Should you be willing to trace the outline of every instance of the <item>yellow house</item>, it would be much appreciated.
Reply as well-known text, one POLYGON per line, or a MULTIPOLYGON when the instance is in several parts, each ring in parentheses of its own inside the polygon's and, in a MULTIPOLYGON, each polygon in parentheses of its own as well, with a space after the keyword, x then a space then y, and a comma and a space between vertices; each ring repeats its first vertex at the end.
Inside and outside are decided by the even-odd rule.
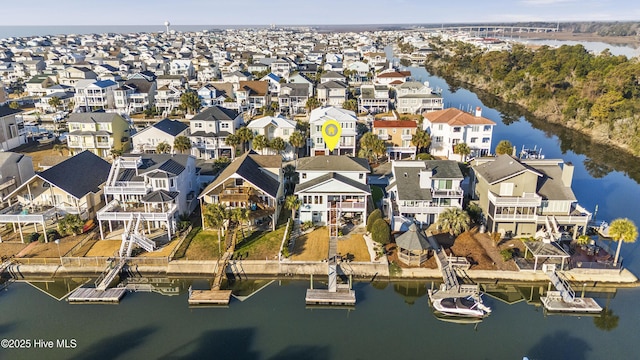
POLYGON ((68 121, 69 133, 67 143, 70 152, 74 155, 87 150, 103 158, 109 157, 112 149, 119 150, 126 152, 131 149, 130 128, 129 123, 117 113, 74 113, 69 116, 68 121))
POLYGON ((411 157, 415 156, 416 152, 416 148, 411 142, 412 137, 416 133, 417 125, 415 121, 409 120, 378 120, 373 121, 372 132, 387 143, 387 154, 390 159, 399 159, 410 156, 411 157))

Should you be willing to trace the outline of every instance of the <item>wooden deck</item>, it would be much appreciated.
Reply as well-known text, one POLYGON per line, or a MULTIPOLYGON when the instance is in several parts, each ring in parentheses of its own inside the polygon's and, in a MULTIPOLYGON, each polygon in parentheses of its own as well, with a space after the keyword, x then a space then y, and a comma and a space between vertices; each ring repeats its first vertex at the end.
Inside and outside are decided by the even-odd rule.
POLYGON ((94 303, 98 302, 107 303, 118 303, 123 296, 126 292, 126 288, 113 288, 102 291, 94 288, 81 288, 76 289, 68 298, 69 303, 94 303))
POLYGON ((189 305, 228 305, 229 303, 232 291, 230 290, 190 290, 189 297, 188 301, 189 305))
POLYGON ((572 302, 565 302, 557 291, 551 291, 545 296, 540 298, 542 303, 546 310, 553 312, 583 313, 598 313, 602 311, 602 307, 598 305, 593 298, 574 298, 572 302))
POLYGON ((355 291, 347 289, 340 289, 336 292, 332 292, 326 289, 307 289, 305 300, 307 305, 328 305, 349 306, 353 306, 356 302, 355 291))

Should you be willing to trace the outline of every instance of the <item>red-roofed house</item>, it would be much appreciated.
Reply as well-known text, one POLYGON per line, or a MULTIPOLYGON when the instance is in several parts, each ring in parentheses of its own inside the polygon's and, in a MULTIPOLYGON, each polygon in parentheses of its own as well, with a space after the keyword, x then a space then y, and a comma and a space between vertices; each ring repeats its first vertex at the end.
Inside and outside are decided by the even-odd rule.
POLYGON ((482 109, 478 106, 474 115, 455 108, 450 108, 442 110, 424 113, 423 129, 431 135, 431 154, 435 156, 443 156, 453 160, 460 160, 460 156, 454 153, 453 149, 456 144, 463 142, 467 144, 471 150, 470 157, 477 157, 484 156, 490 153, 492 138, 492 131, 496 123, 488 119, 481 116, 482 109))
POLYGON ((389 72, 384 72, 376 75, 374 82, 380 84, 386 84, 388 85, 394 82, 397 84, 406 82, 411 76, 410 71, 393 71, 389 72))
POLYGON ((373 133, 378 135, 379 138, 387 142, 387 154, 390 159, 400 159, 408 157, 414 157, 416 153, 416 148, 411 142, 412 137, 415 133, 417 128, 416 122, 411 120, 374 120, 372 128, 373 133))

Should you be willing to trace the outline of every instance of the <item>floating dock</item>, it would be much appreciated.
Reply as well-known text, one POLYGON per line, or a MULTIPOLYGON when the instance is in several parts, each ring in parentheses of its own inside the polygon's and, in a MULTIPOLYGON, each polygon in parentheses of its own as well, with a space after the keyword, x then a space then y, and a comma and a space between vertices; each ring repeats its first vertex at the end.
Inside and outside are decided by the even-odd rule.
POLYGON ((546 310, 553 312, 578 313, 599 313, 602 311, 602 307, 598 305, 593 298, 575 298, 570 302, 564 301, 559 291, 549 291, 546 296, 540 298, 546 310))
POLYGON ((111 288, 103 291, 95 288, 81 288, 83 287, 77 289, 67 298, 70 303, 118 303, 125 294, 127 290, 124 288, 111 288))
POLYGON ((189 292, 188 305, 227 305, 229 304, 232 291, 230 290, 191 290, 191 288, 189 292))
POLYGON ((307 289, 305 300, 307 305, 326 305, 349 306, 354 306, 356 303, 355 291, 350 289, 347 284, 347 287, 338 286, 337 291, 330 291, 327 289, 307 289))

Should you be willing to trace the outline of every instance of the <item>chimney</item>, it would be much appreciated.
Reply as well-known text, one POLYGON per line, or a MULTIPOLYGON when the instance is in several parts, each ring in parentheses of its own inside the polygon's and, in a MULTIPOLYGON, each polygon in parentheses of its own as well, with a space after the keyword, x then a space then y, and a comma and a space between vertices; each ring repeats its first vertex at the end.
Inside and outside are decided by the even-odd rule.
POLYGON ((477 105, 475 112, 475 117, 481 117, 482 115, 482 108, 478 106, 477 105))
POLYGON ((419 173, 419 187, 422 189, 429 189, 431 188, 431 184, 432 178, 431 180, 432 174, 432 169, 426 168, 428 169, 421 170, 419 173))
POLYGON ((563 164, 562 173, 562 181, 564 186, 567 187, 571 187, 574 170, 574 166, 569 162, 563 164))

